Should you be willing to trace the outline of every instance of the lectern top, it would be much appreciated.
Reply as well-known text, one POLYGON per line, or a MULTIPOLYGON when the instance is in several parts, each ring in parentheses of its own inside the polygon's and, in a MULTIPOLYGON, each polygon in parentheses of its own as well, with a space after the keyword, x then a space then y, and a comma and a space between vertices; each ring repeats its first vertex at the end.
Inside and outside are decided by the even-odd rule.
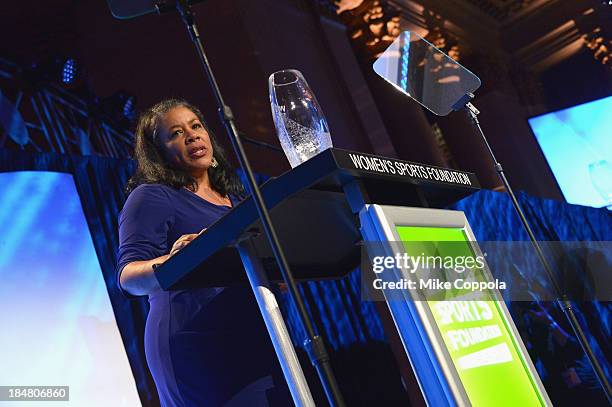
MULTIPOLYGON (((474 174, 423 164, 332 148, 276 178, 271 179, 262 185, 261 192, 292 270, 298 279, 339 278, 352 270, 359 264, 361 235, 357 218, 349 206, 343 190, 346 185, 355 181, 361 183, 365 201, 389 205, 422 206, 424 198, 429 206, 444 207, 478 190, 480 185, 474 174)), ((260 231, 258 214, 252 198, 247 198, 154 272, 163 290, 200 286, 223 286, 245 280, 240 259, 232 244, 248 230, 256 234, 260 231)), ((278 278, 279 274, 265 236, 261 235, 253 237, 258 254, 263 260, 271 280, 278 278)))

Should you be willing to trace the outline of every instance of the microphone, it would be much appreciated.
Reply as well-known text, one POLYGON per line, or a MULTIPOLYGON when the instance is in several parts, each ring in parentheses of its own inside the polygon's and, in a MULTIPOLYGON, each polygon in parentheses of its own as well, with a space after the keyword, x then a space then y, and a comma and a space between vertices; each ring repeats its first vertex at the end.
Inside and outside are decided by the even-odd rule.
MULTIPOLYGON (((130 19, 153 13, 161 14, 176 9, 176 1, 154 0, 107 0, 111 13, 116 19, 130 19)), ((196 4, 204 0, 184 0, 190 5, 196 4)))

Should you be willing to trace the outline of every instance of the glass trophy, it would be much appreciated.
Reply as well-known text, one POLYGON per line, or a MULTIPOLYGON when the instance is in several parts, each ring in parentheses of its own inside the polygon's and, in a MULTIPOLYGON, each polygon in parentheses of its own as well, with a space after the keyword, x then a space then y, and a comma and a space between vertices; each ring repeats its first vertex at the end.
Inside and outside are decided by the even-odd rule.
POLYGON ((300 72, 296 70, 284 70, 273 73, 269 78, 269 93, 273 118, 281 146, 293 168, 328 148, 332 147, 332 142, 327 122, 313 92, 300 72))

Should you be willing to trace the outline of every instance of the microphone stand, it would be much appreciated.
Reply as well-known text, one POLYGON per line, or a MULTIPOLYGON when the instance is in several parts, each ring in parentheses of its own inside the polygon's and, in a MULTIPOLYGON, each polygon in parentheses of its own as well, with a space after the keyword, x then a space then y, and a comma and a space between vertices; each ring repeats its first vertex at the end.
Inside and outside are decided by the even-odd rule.
POLYGON ((612 389, 603 369, 587 339, 586 335, 575 314, 572 303, 559 287, 551 267, 548 263, 540 246, 504 172, 502 165, 498 162, 492 149, 480 125, 478 118, 479 111, 470 101, 475 97, 471 92, 457 102, 452 108, 457 111, 465 107, 487 148, 489 154, 494 163, 494 167, 505 188, 520 219, 522 224, 528 235, 540 261, 543 266, 555 292, 556 298, 555 302, 563 312, 582 348, 589 360, 605 393, 608 402, 612 405, 612 389))
MULTIPOLYGON (((266 234, 290 296, 297 308, 300 319, 305 328, 308 337, 304 343, 311 362, 317 372, 331 407, 340 407, 345 405, 331 367, 330 360, 322 337, 316 334, 313 324, 310 320, 285 256, 272 223, 241 141, 239 137, 233 114, 229 106, 225 104, 218 85, 214 76, 199 35, 194 19, 194 15, 190 5, 195 1, 183 0, 176 0, 175 6, 185 24, 191 38, 194 43, 200 61, 211 86, 219 109, 219 113, 230 136, 231 143, 242 168, 245 172, 249 188, 266 234)), ((155 5, 159 13, 172 9, 173 7, 162 3, 155 5)))

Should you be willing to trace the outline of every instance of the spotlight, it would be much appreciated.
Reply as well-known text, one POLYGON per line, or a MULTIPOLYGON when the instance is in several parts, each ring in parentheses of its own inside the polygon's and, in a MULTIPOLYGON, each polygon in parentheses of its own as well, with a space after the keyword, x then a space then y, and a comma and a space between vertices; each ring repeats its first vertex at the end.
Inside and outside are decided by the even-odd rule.
POLYGON ((81 75, 77 60, 72 57, 56 56, 44 60, 35 62, 31 64, 30 73, 31 77, 38 83, 43 82, 43 83, 54 82, 70 88, 76 85, 79 80, 81 75))
POLYGON ((125 101, 123 105, 123 116, 129 120, 133 120, 135 117, 135 97, 130 95, 124 95, 124 99, 125 101))
POLYGON ((136 103, 136 98, 125 91, 118 91, 110 96, 100 100, 99 104, 102 111, 109 117, 118 122, 133 121, 136 115, 135 107, 136 103))
POLYGON ((74 82, 77 76, 77 61, 73 58, 68 58, 64 61, 62 69, 61 79, 64 84, 70 84, 74 82))

